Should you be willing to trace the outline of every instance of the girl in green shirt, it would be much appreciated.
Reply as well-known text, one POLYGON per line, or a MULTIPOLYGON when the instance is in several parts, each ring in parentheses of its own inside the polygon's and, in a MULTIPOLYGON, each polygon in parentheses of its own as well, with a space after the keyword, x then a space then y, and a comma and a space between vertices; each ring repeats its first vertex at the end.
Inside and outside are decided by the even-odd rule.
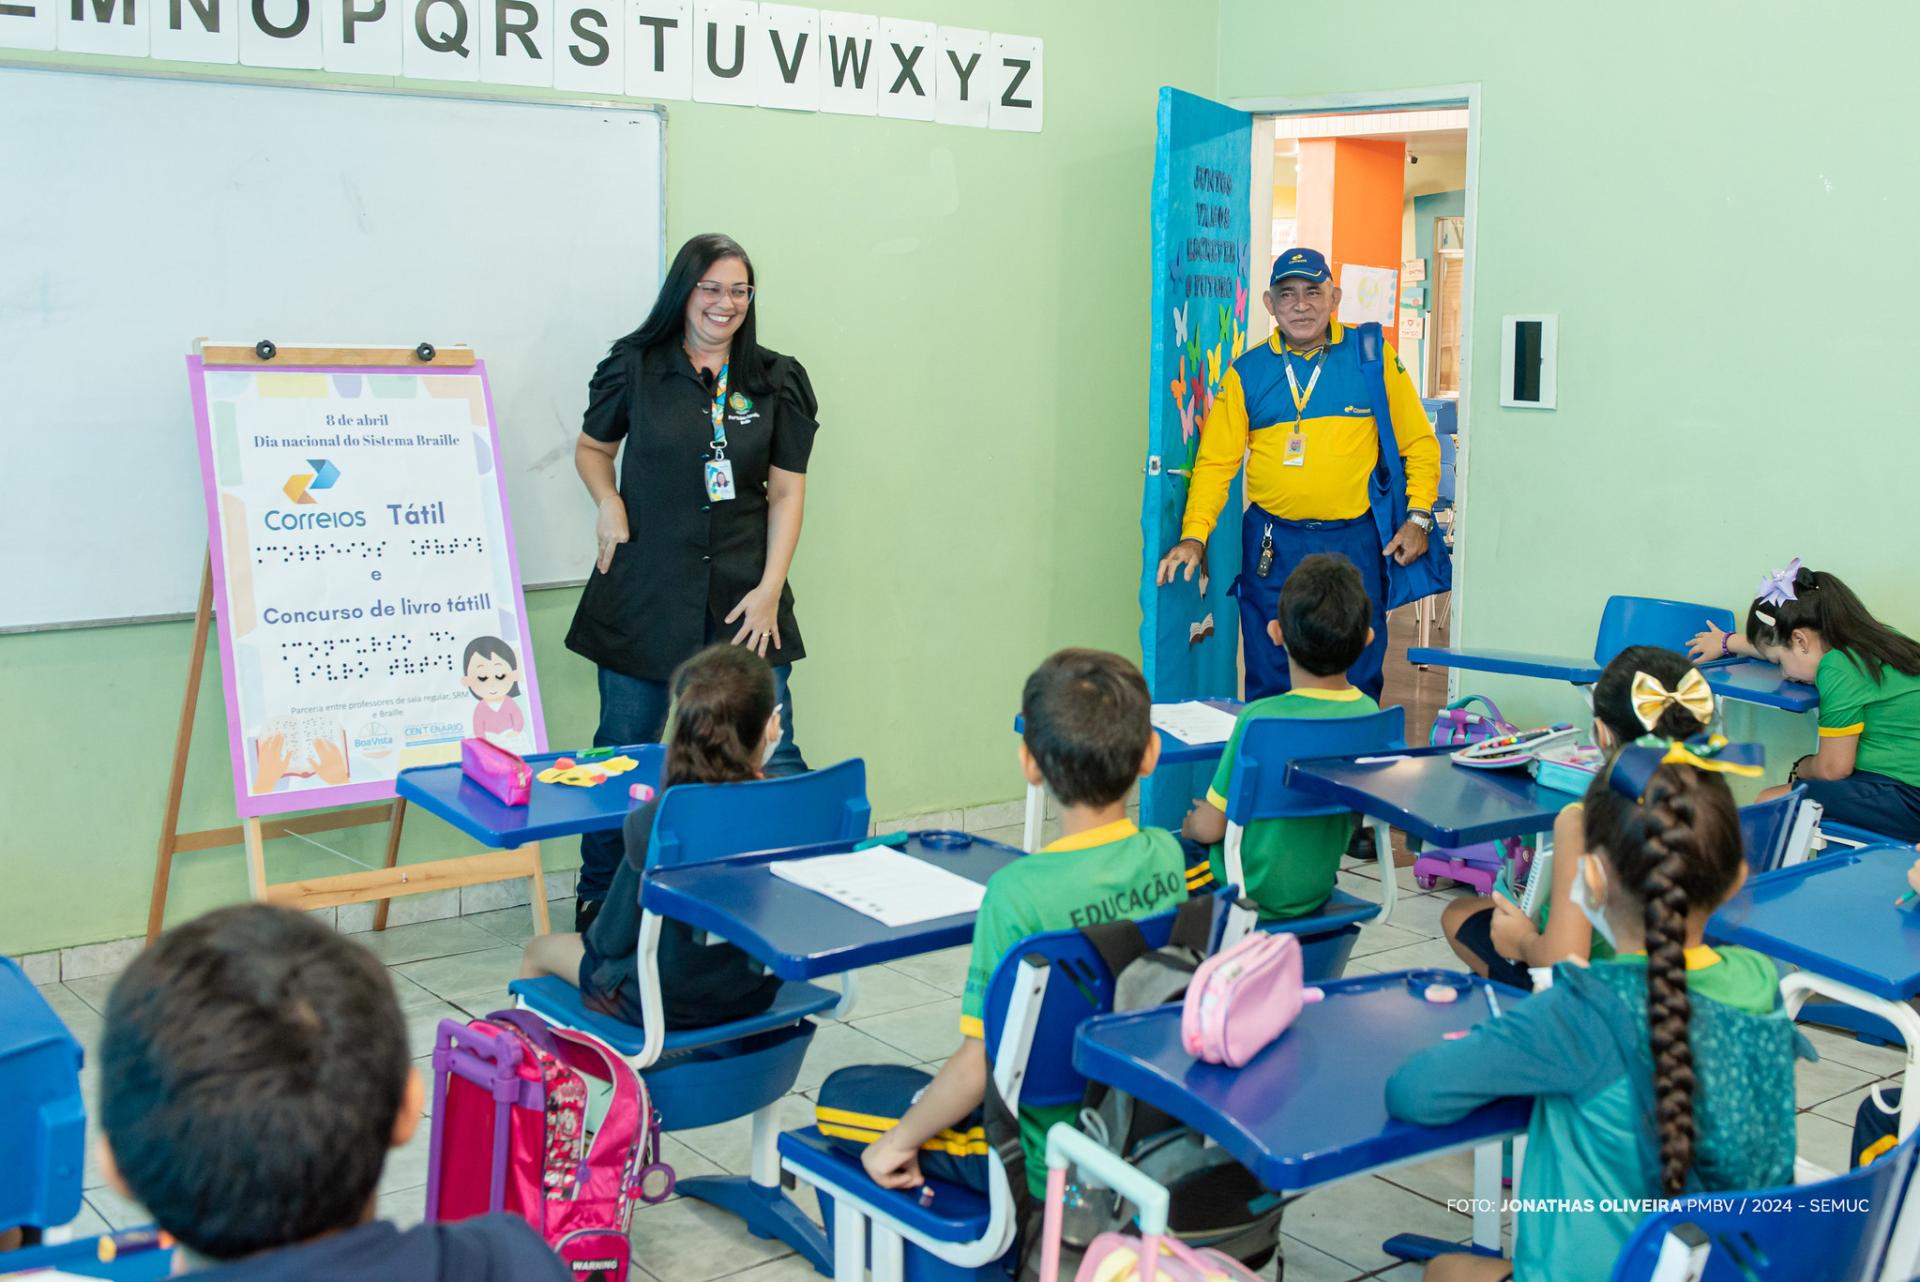
POLYGON ((1823 808, 1825 820, 1863 829, 1899 842, 1920 842, 1920 644, 1876 619, 1838 576, 1804 568, 1796 557, 1785 569, 1768 574, 1748 611, 1743 637, 1708 629, 1693 640, 1695 653, 1752 655, 1779 665, 1787 679, 1815 685, 1819 693, 1818 750, 1796 762, 1787 783, 1760 794, 1767 801, 1800 784, 1823 808))

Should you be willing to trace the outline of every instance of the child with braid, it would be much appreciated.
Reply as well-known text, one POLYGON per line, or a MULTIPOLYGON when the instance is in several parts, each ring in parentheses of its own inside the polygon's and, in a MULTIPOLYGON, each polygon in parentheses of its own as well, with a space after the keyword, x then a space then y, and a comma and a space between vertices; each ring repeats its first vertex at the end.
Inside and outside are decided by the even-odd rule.
POLYGON ((1394 1117, 1427 1124, 1449 1124, 1496 1097, 1535 1097, 1518 1197, 1548 1202, 1519 1212, 1513 1260, 1446 1254, 1429 1263, 1428 1281, 1602 1282, 1641 1218, 1639 1202, 1688 1192, 1762 1188, 1790 1183, 1795 1149, 1793 1061, 1800 1042, 1780 1003, 1774 963, 1746 949, 1704 946, 1705 922, 1746 877, 1738 816, 1722 772, 1758 773, 1713 756, 1711 748, 1660 744, 1624 748, 1589 791, 1583 816, 1585 850, 1576 872, 1572 903, 1615 950, 1611 959, 1555 965, 1552 985, 1456 1041, 1434 1045, 1403 1064, 1386 1086, 1386 1106, 1394 1117))

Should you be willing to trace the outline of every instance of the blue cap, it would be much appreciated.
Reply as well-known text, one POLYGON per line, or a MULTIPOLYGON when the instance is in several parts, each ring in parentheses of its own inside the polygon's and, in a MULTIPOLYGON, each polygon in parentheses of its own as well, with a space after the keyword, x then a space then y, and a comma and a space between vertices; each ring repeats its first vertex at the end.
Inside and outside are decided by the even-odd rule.
POLYGON ((1270 279, 1270 287, 1287 278, 1300 278, 1317 282, 1330 279, 1330 271, 1326 259, 1319 251, 1308 248, 1295 248, 1284 251, 1275 262, 1270 279))

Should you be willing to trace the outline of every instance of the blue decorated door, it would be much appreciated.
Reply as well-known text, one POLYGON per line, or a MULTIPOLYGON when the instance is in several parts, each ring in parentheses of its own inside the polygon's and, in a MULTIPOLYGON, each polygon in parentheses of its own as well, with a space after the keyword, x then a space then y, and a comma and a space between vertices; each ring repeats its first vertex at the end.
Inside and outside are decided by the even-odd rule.
MULTIPOLYGON (((1161 588, 1155 582, 1158 561, 1178 539, 1201 426, 1227 367, 1244 350, 1248 313, 1252 116, 1208 100, 1163 86, 1159 97, 1157 146, 1151 204, 1152 224, 1149 417, 1142 510, 1143 564, 1140 591, 1144 671, 1156 702, 1238 693, 1238 606, 1226 593, 1239 569, 1241 482, 1236 478, 1209 544, 1204 574, 1161 588)), ((1211 769, 1168 767, 1147 780, 1142 797, 1142 823, 1177 825, 1192 798, 1204 795, 1211 769)))

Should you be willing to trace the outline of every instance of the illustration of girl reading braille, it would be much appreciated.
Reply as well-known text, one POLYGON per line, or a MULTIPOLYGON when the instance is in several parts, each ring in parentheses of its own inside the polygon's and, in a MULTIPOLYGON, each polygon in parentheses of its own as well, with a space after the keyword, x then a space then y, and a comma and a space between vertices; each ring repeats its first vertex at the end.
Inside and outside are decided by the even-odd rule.
POLYGON ((524 734, 526 725, 525 717, 517 702, 522 675, 514 649, 499 637, 483 636, 470 641, 464 652, 462 685, 478 700, 471 722, 473 737, 486 739, 502 747, 513 749, 524 734))

